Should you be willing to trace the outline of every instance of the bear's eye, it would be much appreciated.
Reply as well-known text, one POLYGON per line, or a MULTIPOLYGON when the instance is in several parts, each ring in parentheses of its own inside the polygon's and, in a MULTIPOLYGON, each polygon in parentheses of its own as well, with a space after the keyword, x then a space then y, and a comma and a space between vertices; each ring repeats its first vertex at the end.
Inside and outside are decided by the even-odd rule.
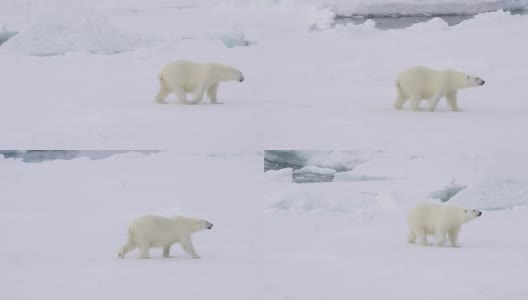
POLYGON ((467 76, 467 80, 468 79, 471 77, 467 76))
POLYGON ((465 210, 465 213, 467 213, 467 210, 465 210))

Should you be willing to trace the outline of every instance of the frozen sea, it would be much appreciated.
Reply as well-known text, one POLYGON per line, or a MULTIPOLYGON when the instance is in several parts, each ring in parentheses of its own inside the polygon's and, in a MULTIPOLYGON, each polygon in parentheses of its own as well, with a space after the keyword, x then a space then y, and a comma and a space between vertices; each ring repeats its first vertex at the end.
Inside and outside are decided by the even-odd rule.
POLYGON ((5 238, 0 249, 0 298, 13 300, 42 299, 158 298, 181 297, 188 299, 424 299, 527 299, 528 242, 523 231, 528 225, 527 128, 528 103, 525 98, 528 43, 528 0, 370 0, 287 1, 267 0, 75 0, 4 0, 0 2, 0 192, 0 234, 5 238), (486 86, 459 91, 460 112, 451 112, 442 100, 436 112, 393 111, 395 96, 394 80, 400 71, 412 65, 426 65, 437 69, 454 68, 485 78, 486 86), (122 260, 116 253, 125 241, 129 222, 143 214, 184 215, 204 218, 215 224, 214 229, 192 237, 201 259, 190 259, 175 245, 171 259, 162 259, 159 251, 152 251, 152 260, 137 260, 137 252, 122 260), (247 81, 223 83, 219 91, 220 105, 212 105, 206 100, 198 105, 177 105, 172 95, 167 105, 156 104, 157 74, 165 63, 179 59, 223 62, 241 69, 247 81), (407 245, 407 210, 422 200, 483 210, 483 217, 463 226, 459 248, 407 245))

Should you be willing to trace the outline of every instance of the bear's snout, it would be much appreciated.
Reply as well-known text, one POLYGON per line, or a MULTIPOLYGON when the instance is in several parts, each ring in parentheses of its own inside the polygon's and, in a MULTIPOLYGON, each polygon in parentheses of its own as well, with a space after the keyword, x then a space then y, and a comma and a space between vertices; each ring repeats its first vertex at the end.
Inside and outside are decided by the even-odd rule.
POLYGON ((242 77, 238 80, 241 82, 243 82, 245 80, 244 77, 242 77))
POLYGON ((479 86, 480 85, 484 85, 485 81, 481 79, 480 80, 479 86))
POLYGON ((208 229, 212 229, 213 225, 212 223, 207 222, 207 224, 206 228, 208 229))
POLYGON ((482 214, 482 212, 480 211, 478 211, 477 216, 481 216, 482 214))

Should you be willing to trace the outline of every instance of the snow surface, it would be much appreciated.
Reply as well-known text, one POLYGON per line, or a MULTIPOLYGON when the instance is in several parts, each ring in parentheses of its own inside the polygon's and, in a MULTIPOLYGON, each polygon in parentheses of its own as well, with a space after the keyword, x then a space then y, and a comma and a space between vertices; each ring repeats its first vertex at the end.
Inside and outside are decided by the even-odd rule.
MULTIPOLYGON (((408 179, 382 182, 335 182, 320 184, 297 184, 263 179, 262 168, 263 155, 259 152, 221 152, 195 153, 187 151, 170 151, 147 155, 136 153, 119 154, 100 160, 81 158, 31 164, 9 159, 0 159, 1 195, 0 202, 0 231, 5 241, 0 249, 1 299, 97 299, 115 295, 128 299, 160 298, 178 296, 188 299, 383 299, 393 297, 440 299, 525 299, 528 294, 526 279, 528 241, 518 232, 528 225, 528 205, 485 212, 482 217, 464 226, 460 238, 460 248, 433 248, 406 244, 405 212, 433 188, 445 185, 445 178, 454 178, 471 186, 476 179, 487 177, 501 156, 455 157, 424 156, 413 158, 395 152, 391 157, 366 163, 363 168, 365 174, 384 174, 389 178, 405 171, 408 179), (176 245, 171 252, 176 258, 162 259, 161 250, 153 251, 151 260, 137 260, 137 251, 124 259, 117 258, 117 250, 125 243, 128 223, 143 214, 173 215, 178 214, 206 218, 216 225, 213 230, 194 234, 193 241, 201 259, 192 260, 176 245), (431 166, 436 166, 436 172, 427 172, 431 166)), ((508 195, 505 191, 494 190, 495 196, 508 195)))
POLYGON ((1 13, 13 17, 0 18, 8 30, 20 32, 0 46, 0 80, 3 84, 0 115, 0 149, 146 149, 173 149, 189 144, 194 149, 359 149, 407 149, 411 143, 416 150, 466 152, 471 153, 486 150, 526 149, 525 134, 517 128, 526 128, 527 101, 523 98, 528 28, 528 16, 513 16, 507 12, 486 13, 451 28, 439 18, 401 30, 377 30, 372 21, 359 25, 333 25, 335 13, 323 3, 276 1, 231 1, 219 3, 185 1, 177 5, 165 0, 124 2, 120 1, 53 1, 53 5, 43 1, 9 1, 1 4, 9 8, 1 13), (392 110, 395 95, 394 80, 402 69, 418 64, 438 68, 451 67, 479 75, 486 80, 486 86, 460 91, 459 100, 463 113, 450 113, 442 100, 436 113, 419 113, 392 110), (183 58, 200 61, 219 61, 240 68, 248 80, 222 84, 219 91, 220 105, 210 105, 206 99, 199 105, 161 105, 154 102, 158 87, 156 78, 161 67, 170 61, 183 58), (65 5, 66 10, 52 9, 56 5, 65 5))
POLYGON ((291 276, 289 280, 291 298, 364 299, 386 299, 390 298, 415 299, 506 299, 525 299, 528 294, 528 289, 523 279, 528 262, 524 254, 528 249, 528 243, 521 232, 528 223, 527 177, 525 171, 525 154, 512 151, 506 155, 502 153, 471 155, 442 155, 402 153, 386 153, 382 156, 375 156, 354 168, 365 174, 387 177, 385 181, 337 182, 302 184, 267 180, 266 196, 267 210, 273 224, 283 224, 289 230, 281 229, 282 247, 290 249, 297 259, 287 259, 291 276), (419 246, 406 244, 407 226, 405 221, 408 210, 420 201, 441 201, 428 198, 430 193, 448 185, 452 181, 469 186, 446 203, 450 205, 461 205, 482 209, 483 217, 463 226, 459 240, 460 248, 419 246), (509 184, 497 184, 496 175, 509 184), (301 274, 304 265, 307 273, 301 274))

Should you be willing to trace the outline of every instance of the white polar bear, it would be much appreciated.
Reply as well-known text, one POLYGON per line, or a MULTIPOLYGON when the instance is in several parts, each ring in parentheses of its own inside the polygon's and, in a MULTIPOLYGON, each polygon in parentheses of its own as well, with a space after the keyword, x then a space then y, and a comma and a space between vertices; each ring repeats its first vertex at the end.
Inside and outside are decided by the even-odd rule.
POLYGON ((199 258, 193 246, 191 238, 191 234, 198 231, 212 228, 213 224, 207 221, 200 219, 189 218, 178 216, 168 218, 160 216, 148 215, 136 219, 129 227, 127 243, 119 251, 118 256, 122 258, 129 252, 139 247, 140 252, 140 258, 149 258, 149 249, 155 247, 163 247, 163 257, 169 257, 170 249, 173 244, 179 242, 186 253, 190 255, 194 258, 199 258))
POLYGON ((419 203, 416 207, 410 210, 408 217, 408 223, 410 231, 408 238, 408 243, 413 243, 417 240, 421 245, 428 245, 427 239, 427 235, 435 235, 437 240, 437 246, 442 246, 446 241, 446 235, 448 235, 452 247, 457 247, 457 240, 462 224, 481 216, 483 213, 477 210, 466 209, 462 207, 454 206, 449 206, 431 203, 419 203))
POLYGON ((190 103, 195 104, 202 100, 206 91, 211 103, 217 104, 217 90, 220 81, 244 81, 244 76, 239 70, 226 65, 215 63, 199 63, 183 60, 170 63, 163 68, 158 76, 160 88, 155 100, 159 103, 167 103, 163 101, 170 92, 174 92, 178 99, 179 103, 184 104, 189 104, 186 98, 186 93, 192 93, 193 97, 190 103))
POLYGON ((440 99, 445 96, 448 103, 453 111, 460 111, 457 104, 457 90, 475 86, 483 85, 485 81, 475 76, 452 70, 442 70, 444 71, 435 70, 425 67, 418 66, 407 69, 400 74, 396 82, 398 97, 393 107, 397 110, 401 109, 407 100, 410 100, 412 109, 416 111, 420 110, 420 100, 429 100, 429 107, 430 111, 434 111, 440 99))

